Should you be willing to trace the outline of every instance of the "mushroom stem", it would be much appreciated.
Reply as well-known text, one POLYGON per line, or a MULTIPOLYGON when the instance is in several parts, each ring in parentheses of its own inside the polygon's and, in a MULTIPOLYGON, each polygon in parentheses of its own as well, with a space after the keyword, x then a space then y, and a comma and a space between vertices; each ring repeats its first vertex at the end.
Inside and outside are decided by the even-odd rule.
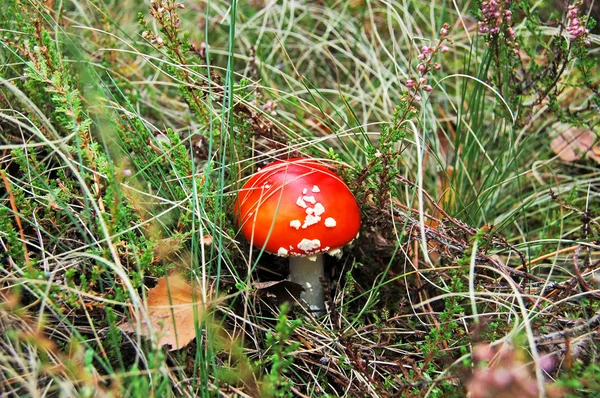
POLYGON ((289 256, 289 262, 290 274, 289 279, 294 282, 302 285, 305 290, 300 296, 307 304, 310 311, 319 315, 323 314, 325 311, 323 286, 321 280, 324 275, 324 263, 323 254, 319 254, 312 258, 301 256, 289 256))

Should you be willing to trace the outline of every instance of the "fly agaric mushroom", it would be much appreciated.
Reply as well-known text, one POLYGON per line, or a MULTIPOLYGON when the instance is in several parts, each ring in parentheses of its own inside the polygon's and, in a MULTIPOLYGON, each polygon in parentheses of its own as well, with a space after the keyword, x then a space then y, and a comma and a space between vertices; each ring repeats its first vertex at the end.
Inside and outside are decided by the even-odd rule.
POLYGON ((290 280, 302 285, 305 291, 301 296, 311 311, 320 313, 324 311, 324 294, 321 279, 324 275, 323 262, 323 254, 340 255, 342 247, 351 241, 357 236, 360 226, 360 213, 358 205, 353 195, 340 177, 328 168, 312 160, 294 158, 286 161, 277 161, 266 166, 253 175, 242 188, 236 201, 234 209, 238 223, 244 235, 255 247, 262 248, 269 253, 284 257, 289 257, 290 280))

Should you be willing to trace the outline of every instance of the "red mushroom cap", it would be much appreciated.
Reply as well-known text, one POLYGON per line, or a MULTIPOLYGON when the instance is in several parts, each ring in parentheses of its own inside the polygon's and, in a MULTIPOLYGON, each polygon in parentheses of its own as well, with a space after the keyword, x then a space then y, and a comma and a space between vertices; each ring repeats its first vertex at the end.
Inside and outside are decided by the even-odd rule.
POLYGON ((353 195, 339 176, 326 167, 312 160, 295 158, 285 161, 277 161, 266 166, 253 175, 241 189, 234 207, 235 215, 245 237, 257 247, 264 247, 265 251, 282 256, 308 256, 336 250, 347 244, 357 236, 360 226, 360 213, 358 205, 353 195))

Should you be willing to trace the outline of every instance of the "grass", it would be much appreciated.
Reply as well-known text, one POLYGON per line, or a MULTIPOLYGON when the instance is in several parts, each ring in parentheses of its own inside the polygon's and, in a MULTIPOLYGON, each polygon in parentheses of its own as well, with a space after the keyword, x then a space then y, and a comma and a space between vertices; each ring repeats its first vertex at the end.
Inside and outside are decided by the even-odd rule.
POLYGON ((7 396, 391 396, 418 397, 593 396, 600 393, 598 356, 600 229, 598 156, 579 143, 579 160, 568 161, 550 146, 558 130, 579 128, 598 140, 598 36, 588 3, 580 4, 574 14, 592 31, 570 38, 574 17, 561 7, 523 2, 501 3, 501 22, 486 15, 485 6, 474 2, 282 1, 134 2, 9 0, 0 16, 0 179, 0 297, 0 391, 7 396), (287 278, 283 259, 252 249, 239 233, 231 210, 237 193, 249 175, 272 160, 289 157, 315 157, 337 169, 355 194, 363 213, 361 234, 339 260, 328 258, 328 313, 317 319, 298 305, 281 304, 286 294, 267 283, 287 278), (196 340, 178 351, 156 346, 157 338, 122 332, 117 325, 132 318, 147 319, 148 290, 173 271, 197 286, 206 314, 195 322, 196 340))

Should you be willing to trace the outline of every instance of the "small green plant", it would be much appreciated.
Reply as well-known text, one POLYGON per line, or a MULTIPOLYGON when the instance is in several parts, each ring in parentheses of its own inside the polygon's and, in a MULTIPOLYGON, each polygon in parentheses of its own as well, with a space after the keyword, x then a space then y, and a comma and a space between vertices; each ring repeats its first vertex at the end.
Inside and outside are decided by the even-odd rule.
POLYGON ((595 361, 591 361, 586 364, 582 361, 578 360, 571 364, 571 367, 557 380, 556 384, 560 387, 566 390, 565 397, 572 398, 583 396, 594 396, 600 393, 600 383, 599 379, 600 371, 600 365, 595 361))
POLYGON ((298 348, 301 343, 295 342, 290 343, 290 339, 294 333, 294 330, 301 325, 301 320, 290 320, 287 315, 289 311, 289 305, 287 302, 281 305, 274 332, 267 334, 266 339, 267 349, 270 368, 269 372, 263 378, 263 384, 261 390, 263 396, 276 397, 293 397, 294 395, 291 389, 293 382, 288 378, 294 359, 293 354, 298 348))

